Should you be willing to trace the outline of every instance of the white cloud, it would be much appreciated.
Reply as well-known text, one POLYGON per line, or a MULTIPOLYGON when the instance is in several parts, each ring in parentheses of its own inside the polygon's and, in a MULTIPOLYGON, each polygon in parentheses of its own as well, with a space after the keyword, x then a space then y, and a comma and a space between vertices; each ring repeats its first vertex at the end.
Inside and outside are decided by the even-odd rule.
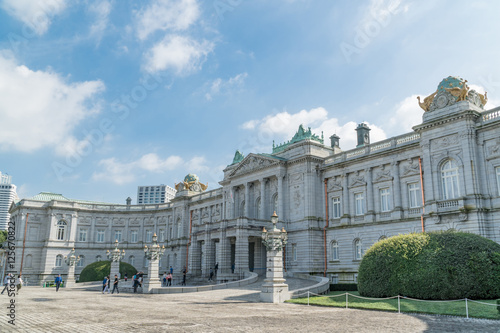
MULTIPOLYGON (((2 129, 0 133, 0 149, 7 150, 16 150, 28 152, 44 147, 52 147, 62 145, 68 141, 72 141, 72 131, 82 120, 100 111, 100 106, 96 96, 104 90, 104 84, 100 81, 91 81, 72 83, 68 83, 66 79, 51 71, 34 71, 22 65, 18 65, 14 59, 0 52, 0 116, 2 129)), ((67 144, 76 145, 75 141, 67 144)), ((59 148, 59 152, 65 149, 59 148)))
POLYGON ((112 9, 112 5, 110 1, 106 0, 99 0, 89 5, 88 9, 95 17, 95 22, 91 25, 90 30, 90 36, 96 37, 100 41, 104 33, 108 27, 109 21, 109 15, 112 9))
POLYGON ((146 172, 161 173, 173 170, 183 165, 183 159, 178 156, 170 156, 164 159, 153 153, 142 155, 137 161, 127 162, 119 162, 115 157, 102 160, 98 164, 104 169, 100 172, 95 172, 92 177, 93 180, 100 181, 112 182, 120 185, 133 182, 137 179, 137 176, 146 172))
POLYGON ((225 80, 218 78, 211 83, 207 93, 205 93, 205 98, 210 101, 215 95, 233 93, 237 90, 241 89, 248 74, 246 73, 241 73, 229 79, 225 80))
MULTIPOLYGON (((418 95, 411 95, 396 105, 392 116, 389 120, 383 127, 387 131, 389 135, 394 136, 403 134, 412 131, 412 127, 421 123, 422 123, 422 117, 424 110, 419 106, 417 98, 418 95)), ((421 99, 425 98, 427 95, 420 95, 421 99)))
MULTIPOLYGON (((318 107, 310 110, 305 110, 292 114, 286 112, 281 112, 275 115, 269 115, 260 120, 251 120, 241 125, 242 129, 258 131, 250 149, 265 149, 270 138, 276 138, 276 144, 281 144, 280 140, 287 141, 295 134, 300 124, 312 128, 313 133, 319 135, 324 131, 325 140, 325 144, 329 146, 329 136, 336 134, 341 138, 340 145, 343 150, 355 148, 357 139, 355 129, 358 125, 354 122, 349 122, 344 124, 340 124, 338 118, 329 118, 327 110, 322 107, 318 107)), ((370 123, 366 123, 371 129, 370 135, 371 141, 374 142, 386 139, 386 133, 379 127, 370 123)))
POLYGON ((170 0, 154 0, 149 6, 138 11, 137 16, 137 34, 140 39, 144 40, 151 34, 158 30, 167 31, 165 30, 180 31, 185 30, 197 20, 201 14, 196 0, 182 0, 178 1, 170 0))
POLYGON ((2 9, 3 9, 12 16, 24 23, 34 30, 36 34, 41 35, 45 33, 48 29, 54 16, 61 13, 67 7, 67 0, 3 0, 0 5, 2 9))
POLYGON ((155 72, 165 70, 172 70, 178 75, 184 75, 200 69, 208 54, 214 49, 214 43, 204 40, 201 43, 188 37, 173 35, 167 35, 162 41, 158 43, 145 55, 146 59, 145 69, 149 72, 155 72))

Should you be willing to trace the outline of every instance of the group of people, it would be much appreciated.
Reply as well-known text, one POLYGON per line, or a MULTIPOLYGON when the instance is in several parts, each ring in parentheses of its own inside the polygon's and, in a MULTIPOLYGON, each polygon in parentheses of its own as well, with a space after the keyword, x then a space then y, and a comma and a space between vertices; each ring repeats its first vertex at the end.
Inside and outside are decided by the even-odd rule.
MULTIPOLYGON (((105 276, 103 282, 103 287, 102 292, 103 294, 107 292, 109 295, 110 291, 110 276, 108 275, 109 276, 105 276)), ((111 292, 112 295, 115 291, 119 294, 118 283, 119 285, 119 280, 118 275, 115 274, 114 277, 113 288, 111 292)))
POLYGON ((211 268, 210 267, 209 276, 209 281, 213 281, 214 276, 217 276, 218 267, 218 263, 216 263, 213 269, 211 268))
POLYGON ((3 282, 4 286, 4 287, 1 293, 0 294, 3 294, 8 288, 9 284, 12 284, 12 280, 16 281, 16 291, 18 293, 21 288, 23 284, 22 276, 20 273, 17 279, 17 282, 15 279, 13 274, 12 273, 8 273, 4 278, 3 282))

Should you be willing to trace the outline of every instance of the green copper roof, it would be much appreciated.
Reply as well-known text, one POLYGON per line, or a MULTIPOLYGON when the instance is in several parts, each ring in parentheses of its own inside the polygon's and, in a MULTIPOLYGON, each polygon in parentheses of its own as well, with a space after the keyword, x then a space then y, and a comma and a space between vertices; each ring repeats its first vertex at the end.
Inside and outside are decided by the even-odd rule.
POLYGON ((236 150, 233 160, 234 161, 230 164, 232 165, 240 162, 244 159, 244 155, 238 150, 236 150))
POLYGON ((36 195, 31 198, 29 198, 30 200, 45 201, 57 200, 60 201, 70 201, 69 199, 65 197, 61 194, 54 193, 48 192, 40 192, 40 193, 36 195))
POLYGON ((31 200, 41 201, 48 202, 53 200, 62 201, 68 201, 75 202, 83 204, 99 204, 110 205, 111 203, 93 201, 69 199, 60 194, 48 192, 40 192, 40 193, 28 199, 31 200))
POLYGON ((277 153, 282 151, 290 145, 306 139, 313 140, 318 142, 324 145, 324 141, 323 134, 322 132, 321 139, 318 135, 312 134, 310 126, 306 131, 301 123, 298 130, 291 140, 289 140, 289 141, 276 146, 275 145, 273 141, 273 147, 272 154, 277 153))

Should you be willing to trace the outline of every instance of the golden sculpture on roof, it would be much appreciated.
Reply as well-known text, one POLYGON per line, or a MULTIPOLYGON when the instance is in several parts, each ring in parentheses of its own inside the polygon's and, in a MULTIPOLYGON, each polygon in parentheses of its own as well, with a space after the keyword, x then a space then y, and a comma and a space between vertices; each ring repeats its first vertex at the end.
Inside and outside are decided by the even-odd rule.
MULTIPOLYGON (((444 88, 447 91, 457 98, 457 102, 466 100, 466 99, 469 89, 468 85, 466 83, 469 81, 465 80, 462 82, 460 87, 444 88)), ((452 86, 451 82, 450 85, 451 86, 452 86)))
POLYGON ((418 102, 420 107, 425 111, 429 111, 429 108, 435 97, 437 93, 437 89, 436 92, 435 92, 428 96, 424 98, 423 103, 420 100, 420 96, 417 96, 418 102))

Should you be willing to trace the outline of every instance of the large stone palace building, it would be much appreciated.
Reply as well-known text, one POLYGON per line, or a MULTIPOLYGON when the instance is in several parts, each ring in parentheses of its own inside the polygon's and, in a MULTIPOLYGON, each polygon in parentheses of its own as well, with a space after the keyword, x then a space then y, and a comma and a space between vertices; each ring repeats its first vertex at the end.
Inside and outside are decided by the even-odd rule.
POLYGON ((16 227, 16 268, 19 272, 24 239, 23 275, 28 275, 31 281, 51 280, 56 273, 66 274, 67 268, 63 260, 73 247, 82 260, 76 270, 77 276, 86 264, 106 259, 105 254, 117 238, 126 253, 124 260, 140 270, 146 270, 147 264, 143 249, 145 245, 149 246, 155 233, 167 249, 160 263, 160 273, 172 265, 177 275, 186 265, 191 276, 206 276, 211 268, 218 262, 218 280, 233 280, 248 271, 264 273, 266 253, 261 241, 262 228, 270 226, 270 216, 275 210, 279 216, 280 226, 287 230, 289 239, 284 254, 285 271, 325 274, 335 283, 354 283, 357 278, 357 269, 364 252, 378 240, 402 233, 453 229, 475 233, 500 243, 500 108, 484 111, 487 97, 469 89, 465 80, 449 76, 441 82, 435 92, 418 103, 424 109, 422 123, 414 126, 412 132, 370 144, 369 129, 364 123, 357 127, 358 145, 354 150, 342 151, 339 146, 339 137, 332 135, 328 146, 323 139, 302 126, 289 142, 275 146, 270 154, 249 153, 246 157, 237 151, 233 161, 225 170, 220 188, 208 191, 195 175, 189 174, 177 187, 176 197, 168 203, 149 205, 118 205, 72 200, 50 193, 42 193, 30 199, 24 199, 12 205, 10 212, 16 227))

